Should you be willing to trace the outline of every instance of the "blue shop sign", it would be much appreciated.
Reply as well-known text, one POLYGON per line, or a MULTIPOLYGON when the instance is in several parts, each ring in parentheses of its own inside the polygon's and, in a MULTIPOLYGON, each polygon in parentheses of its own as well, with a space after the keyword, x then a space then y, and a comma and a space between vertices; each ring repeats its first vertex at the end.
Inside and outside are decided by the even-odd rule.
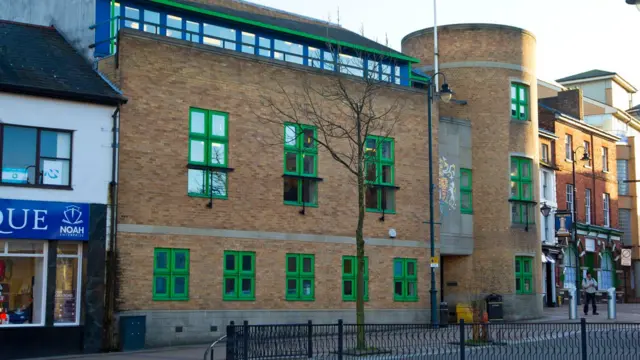
POLYGON ((0 199, 0 239, 70 240, 85 241, 89 238, 90 211, 89 204, 79 203, 52 202, 4 199, 0 199))

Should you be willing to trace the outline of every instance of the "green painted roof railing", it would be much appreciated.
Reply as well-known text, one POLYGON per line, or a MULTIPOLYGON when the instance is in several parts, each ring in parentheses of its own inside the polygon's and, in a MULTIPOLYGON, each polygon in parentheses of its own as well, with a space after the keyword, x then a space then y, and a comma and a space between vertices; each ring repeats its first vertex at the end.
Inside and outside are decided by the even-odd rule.
POLYGON ((360 50, 406 61, 419 64, 420 60, 412 57, 401 54, 396 54, 391 52, 387 52, 363 46, 315 35, 278 26, 268 24, 218 12, 212 10, 200 8, 195 6, 178 3, 171 0, 150 0, 153 2, 176 8, 199 13, 238 22, 293 35, 299 36, 311 39, 330 43, 339 46, 343 46, 358 50, 360 50))

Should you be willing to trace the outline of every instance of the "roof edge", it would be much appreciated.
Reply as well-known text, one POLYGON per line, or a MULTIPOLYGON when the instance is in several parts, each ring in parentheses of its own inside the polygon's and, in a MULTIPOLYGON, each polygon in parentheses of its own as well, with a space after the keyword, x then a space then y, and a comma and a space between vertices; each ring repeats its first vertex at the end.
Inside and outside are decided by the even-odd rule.
POLYGON ((406 61, 412 63, 420 63, 419 59, 398 52, 398 54, 371 48, 321 36, 310 34, 300 31, 290 29, 279 26, 267 24, 261 22, 250 20, 240 17, 226 14, 212 10, 206 9, 191 5, 177 3, 170 0, 150 0, 151 2, 184 10, 189 11, 233 21, 281 32, 314 40, 327 42, 335 45, 348 47, 356 50, 360 50, 397 59, 406 61))
MULTIPOLYGON (((501 30, 505 30, 509 31, 518 32, 531 36, 535 41, 537 41, 536 37, 531 31, 521 28, 513 26, 500 24, 484 23, 459 23, 457 24, 439 25, 437 26, 439 30, 443 29, 452 30, 476 30, 480 29, 501 30)), ((421 29, 412 32, 406 35, 402 38, 401 43, 402 44, 407 40, 414 37, 426 34, 434 33, 433 32, 434 27, 429 27, 421 29)))
POLYGON ((576 118, 568 114, 562 112, 556 109, 539 102, 538 101, 538 106, 543 109, 552 112, 556 117, 556 119, 562 118, 564 120, 571 123, 575 123, 575 125, 589 130, 601 137, 616 142, 618 142, 621 138, 606 132, 592 125, 588 124, 582 120, 576 118))
POLYGON ((99 95, 57 90, 27 86, 8 84, 4 84, 0 83, 0 91, 5 92, 19 94, 45 97, 64 100, 68 100, 98 104, 115 106, 126 103, 129 100, 125 97, 120 95, 112 97, 99 95))

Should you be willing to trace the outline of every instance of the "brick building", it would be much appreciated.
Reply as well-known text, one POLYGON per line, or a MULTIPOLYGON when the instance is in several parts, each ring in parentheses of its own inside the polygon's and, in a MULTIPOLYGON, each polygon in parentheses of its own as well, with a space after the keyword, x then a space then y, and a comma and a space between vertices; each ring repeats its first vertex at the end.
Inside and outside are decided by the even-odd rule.
MULTIPOLYGON (((443 299, 453 305, 482 299, 490 293, 502 294, 504 300, 505 318, 510 320, 536 317, 542 314, 541 255, 538 218, 540 197, 539 188, 538 118, 536 76, 536 39, 530 32, 514 27, 490 24, 457 24, 438 27, 440 72, 444 74, 457 99, 466 101, 466 105, 438 103, 439 116, 440 209, 443 299)), ((433 27, 406 35, 402 42, 403 52, 421 59, 424 64, 415 64, 413 68, 433 74, 433 27)))
POLYGON ((621 247, 621 232, 618 228, 618 187, 616 173, 616 143, 619 138, 584 122, 584 113, 582 89, 561 91, 554 97, 540 99, 539 121, 541 129, 555 134, 558 139, 555 144, 556 196, 559 210, 574 211, 577 228, 577 243, 565 238, 561 267, 557 267, 557 287, 564 289, 575 287, 581 288, 580 284, 587 271, 591 272, 598 281, 598 290, 605 290, 618 284, 615 259, 621 247), (575 185, 573 181, 573 168, 575 164, 575 185))
MULTIPOLYGON (((355 321, 355 231, 357 219, 357 190, 349 173, 303 135, 315 129, 266 123, 259 119, 275 115, 264 103, 267 94, 285 109, 288 100, 278 95, 280 87, 301 94, 305 82, 320 86, 339 78, 350 87, 363 87, 363 76, 375 76, 379 83, 376 104, 382 108, 401 100, 403 106, 398 126, 384 138, 370 139, 381 142, 381 155, 374 163, 379 173, 391 170, 392 178, 369 188, 365 224, 366 251, 365 282, 367 322, 424 322, 429 320, 428 227, 423 223, 428 217, 426 98, 424 91, 409 86, 409 64, 417 60, 334 25, 310 21, 284 20, 255 8, 251 12, 218 5, 205 5, 182 1, 131 1, 112 4, 111 13, 121 16, 113 43, 98 43, 95 53, 105 55, 98 65, 131 100, 121 109, 117 240, 118 248, 116 310, 118 315, 146 315, 148 346, 207 341, 223 334, 228 322, 281 323, 355 321), (281 144, 276 134, 286 134, 286 145, 281 144), (330 48, 339 40, 342 48, 330 48)), ((109 11, 98 14, 97 24, 109 18, 109 11)))

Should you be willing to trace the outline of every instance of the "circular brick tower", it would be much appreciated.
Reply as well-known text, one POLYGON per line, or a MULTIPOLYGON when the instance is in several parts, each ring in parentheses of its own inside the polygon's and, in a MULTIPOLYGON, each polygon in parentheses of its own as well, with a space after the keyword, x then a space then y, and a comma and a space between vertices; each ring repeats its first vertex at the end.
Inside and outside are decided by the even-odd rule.
MULTIPOLYGON (((490 24, 456 24, 438 27, 439 57, 439 72, 444 75, 457 100, 466 100, 467 104, 434 102, 434 106, 439 110, 439 142, 440 187, 443 183, 443 167, 456 176, 450 178, 454 185, 447 201, 440 200, 440 247, 442 259, 441 295, 449 304, 466 303, 494 292, 504 297, 504 318, 514 320, 540 316, 542 312, 541 263, 541 248, 539 226, 539 172, 536 58, 536 39, 530 32, 515 27, 490 24), (471 170, 471 176, 461 172, 471 170), (467 131, 469 136, 459 135, 467 131)), ((430 75, 434 72, 434 38, 433 27, 413 32, 403 38, 401 51, 422 61, 413 68, 430 75)), ((448 193, 441 188, 440 197, 448 193)))

